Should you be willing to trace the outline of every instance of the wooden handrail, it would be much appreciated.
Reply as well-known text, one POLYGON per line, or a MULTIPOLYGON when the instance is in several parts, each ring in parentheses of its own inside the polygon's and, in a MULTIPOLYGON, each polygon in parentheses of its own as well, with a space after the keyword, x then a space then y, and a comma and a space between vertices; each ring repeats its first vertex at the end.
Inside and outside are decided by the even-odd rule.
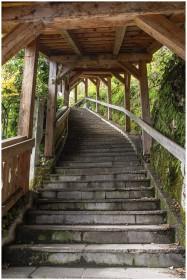
POLYGON ((56 116, 56 122, 67 110, 68 108, 69 107, 65 106, 63 107, 57 111, 56 116))
POLYGON ((82 99, 74 104, 73 107, 75 107, 79 105, 86 100, 85 99, 84 97, 83 99, 82 99))
POLYGON ((66 112, 56 121, 56 128, 58 128, 63 122, 69 114, 70 112, 70 108, 68 108, 66 112))
POLYGON ((35 139, 33 138, 25 141, 20 142, 2 149, 2 158, 3 160, 7 160, 9 158, 25 152, 32 149, 34 147, 35 143, 35 139))
POLYGON ((2 207, 2 211, 3 215, 24 195, 28 192, 29 186, 29 181, 30 161, 30 157, 32 150, 35 144, 35 140, 34 138, 27 140, 27 136, 18 136, 13 138, 4 140, 2 144, 3 148, 2 149, 2 203, 3 203, 2 207))
POLYGON ((89 98, 85 98, 85 100, 100 104, 100 105, 120 111, 126 114, 127 115, 138 124, 139 124, 141 128, 145 131, 160 144, 165 148, 178 159, 184 164, 185 164, 185 149, 168 138, 153 128, 148 124, 133 114, 129 111, 122 107, 117 106, 115 105, 109 104, 99 101, 89 98))
POLYGON ((15 137, 2 140, 1 145, 2 143, 2 148, 3 148, 13 145, 17 143, 19 143, 23 141, 27 140, 27 136, 17 136, 15 137))

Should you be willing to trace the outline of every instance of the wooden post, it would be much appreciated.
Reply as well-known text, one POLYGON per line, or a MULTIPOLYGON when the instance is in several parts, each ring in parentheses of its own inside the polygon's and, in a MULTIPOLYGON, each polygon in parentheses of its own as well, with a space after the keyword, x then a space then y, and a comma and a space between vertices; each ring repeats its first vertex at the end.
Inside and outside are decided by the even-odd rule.
POLYGON ((74 102, 77 103, 77 85, 75 85, 74 98, 74 102))
POLYGON ((33 42, 26 47, 25 51, 24 68, 22 84, 21 97, 19 114, 18 131, 18 135, 28 136, 27 137, 32 139, 33 125, 34 103, 35 94, 36 82, 37 67, 38 61, 38 42, 39 41, 35 40, 33 42))
MULTIPOLYGON (((111 88, 111 78, 109 78, 111 77, 107 78, 108 82, 108 90, 107 94, 108 100, 108 104, 112 104, 111 88)), ((110 108, 108 108, 108 120, 112 120, 112 109, 110 108)))
MULTIPOLYGON (((141 76, 140 79, 140 92, 141 104, 141 108, 142 120, 149 124, 150 124, 150 116, 149 97, 148 86, 147 73, 146 62, 143 62, 143 61, 139 63, 139 68, 141 76)), ((145 155, 150 154, 151 144, 152 140, 150 135, 149 135, 144 131, 142 131, 143 145, 143 155, 145 155)))
MULTIPOLYGON (((97 79, 96 86, 96 100, 99 101, 100 99, 100 79, 97 79)), ((100 107, 98 103, 96 103, 96 112, 99 113, 99 107, 100 107)))
POLYGON ((56 115, 56 103, 57 87, 56 83, 54 83, 52 82, 56 79, 57 67, 57 63, 51 61, 50 64, 49 74, 48 89, 47 111, 46 124, 45 146, 45 150, 44 153, 46 157, 53 157, 54 155, 54 134, 56 115))
MULTIPOLYGON (((88 96, 88 79, 86 79, 84 80, 85 88, 85 98, 89 97, 88 96)), ((88 103, 86 101, 85 103, 85 107, 87 108, 88 107, 88 103)))
POLYGON ((85 97, 88 97, 88 79, 85 79, 85 97))
MULTIPOLYGON (((130 83, 131 75, 128 73, 126 73, 125 76, 125 93, 124 104, 125 110, 126 108, 129 112, 130 110, 130 83)), ((125 116, 125 130, 126 132, 130 132, 131 126, 130 119, 131 118, 126 115, 125 116)))
POLYGON ((69 82, 66 78, 65 82, 64 91, 64 106, 70 107, 69 106, 69 95, 70 93, 69 82))

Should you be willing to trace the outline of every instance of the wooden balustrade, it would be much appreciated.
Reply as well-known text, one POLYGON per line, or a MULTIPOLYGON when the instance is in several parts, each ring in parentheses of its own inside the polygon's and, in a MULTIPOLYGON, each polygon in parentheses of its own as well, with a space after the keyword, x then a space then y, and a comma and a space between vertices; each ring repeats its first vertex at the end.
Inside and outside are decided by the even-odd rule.
POLYGON ((55 135, 54 139, 55 141, 54 146, 55 144, 55 153, 58 149, 59 145, 64 138, 64 143, 66 139, 68 134, 68 116, 70 112, 70 108, 68 108, 65 112, 64 114, 59 117, 57 117, 55 125, 55 129, 54 131, 55 135))
POLYGON ((29 180, 30 160, 30 156, 35 143, 35 139, 34 138, 27 140, 27 136, 18 136, 13 138, 4 140, 2 142, 2 214, 4 215, 23 195, 27 193, 29 186, 29 180))
POLYGON ((139 125, 145 131, 160 144, 165 148, 173 155, 178 159, 185 165, 185 149, 168 138, 153 128, 145 122, 136 116, 126 109, 125 108, 114 105, 109 104, 96 100, 89 98, 85 98, 85 100, 100 104, 106 107, 110 108, 123 112, 139 125))

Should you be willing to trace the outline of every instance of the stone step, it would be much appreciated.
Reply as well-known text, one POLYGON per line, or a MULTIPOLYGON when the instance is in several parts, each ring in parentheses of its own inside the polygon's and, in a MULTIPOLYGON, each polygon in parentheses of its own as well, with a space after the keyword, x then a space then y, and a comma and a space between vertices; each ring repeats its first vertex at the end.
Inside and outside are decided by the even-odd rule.
POLYGON ((169 244, 103 244, 92 244, 88 245, 84 244, 34 244, 36 245, 28 244, 22 244, 20 245, 14 245, 7 247, 4 258, 6 263, 8 263, 12 266, 25 266, 29 265, 36 266, 44 266, 48 265, 53 266, 60 265, 61 267, 66 266, 79 266, 100 267, 98 266, 107 267, 113 266, 122 267, 126 266, 131 267, 156 267, 160 268, 173 266, 174 267, 183 267, 185 263, 185 253, 182 247, 169 244))
POLYGON ((117 211, 118 210, 130 211, 151 210, 149 211, 155 210, 159 210, 160 208, 160 200, 155 198, 137 199, 105 199, 101 200, 97 199, 76 199, 76 195, 73 195, 69 193, 69 195, 74 197, 73 198, 75 199, 66 198, 66 196, 60 199, 37 199, 35 202, 37 209, 42 210, 108 210, 113 210, 117 211))
POLYGON ((58 167, 62 167, 77 168, 95 167, 99 167, 103 168, 110 167, 132 167, 136 168, 138 166, 142 166, 138 160, 118 162, 111 162, 107 161, 103 162, 87 162, 81 161, 83 162, 67 161, 59 159, 58 163, 58 167))
MULTIPOLYGON (((43 184, 44 188, 59 189, 71 188, 75 190, 76 188, 83 189, 85 190, 89 188, 96 189, 102 189, 100 188, 107 189, 105 188, 109 189, 114 188, 112 189, 124 188, 122 189, 129 188, 141 188, 140 191, 147 191, 143 189, 142 188, 144 187, 146 188, 150 186, 150 180, 148 179, 129 179, 127 180, 119 181, 109 180, 111 181, 106 181, 78 182, 62 182, 54 181, 56 182, 48 181, 43 181, 43 184)), ((147 190, 150 194, 150 191, 152 196, 153 192, 153 189, 148 189, 150 190, 147 190)), ((145 196, 148 196, 148 192, 147 195, 145 196)), ((139 189, 137 190, 138 192, 139 190, 139 189)))
POLYGON ((67 161, 82 162, 106 162, 111 161, 111 162, 115 161, 122 162, 137 161, 137 157, 136 154, 131 154, 133 155, 129 155, 123 156, 124 155, 118 156, 102 156, 102 155, 99 157, 86 157, 78 156, 74 155, 62 156, 59 158, 63 161, 67 161))
POLYGON ((69 224, 73 225, 82 224, 97 224, 130 225, 136 224, 137 225, 155 225, 162 224, 166 223, 167 212, 162 210, 146 211, 94 211, 96 210, 88 211, 83 210, 81 211, 57 211, 53 210, 49 211, 43 210, 29 210, 27 212, 25 221, 29 224, 50 224, 55 225, 69 224))
POLYGON ((55 174, 51 174, 50 177, 50 181, 53 182, 77 182, 83 182, 108 181, 119 181, 133 179, 144 179, 146 178, 146 174, 145 171, 141 172, 135 172, 122 173, 108 174, 98 174, 80 175, 71 175, 55 174))
POLYGON ((175 235, 174 228, 167 225, 132 226, 96 225, 83 225, 71 226, 39 225, 29 225, 25 226, 19 226, 17 233, 17 243, 33 243, 33 242, 37 244, 42 243, 49 243, 47 244, 56 243, 60 244, 63 243, 69 243, 106 244, 111 244, 115 243, 122 244, 142 244, 155 243, 166 244, 175 242, 175 235))
POLYGON ((181 273, 178 273, 178 268, 173 269, 167 268, 160 268, 132 267, 91 267, 93 268, 85 267, 58 267, 50 266, 40 267, 26 266, 22 267, 10 267, 6 270, 2 270, 2 278, 17 279, 23 278, 25 279, 29 278, 40 279, 68 279, 66 278, 75 279, 79 278, 84 279, 149 279, 149 280, 154 278, 161 279, 170 279, 172 278, 177 279, 181 279, 181 273))
POLYGON ((115 148, 106 148, 90 147, 92 148, 82 146, 81 148, 80 146, 78 150, 77 147, 68 146, 70 147, 65 147, 64 151, 67 153, 73 153, 78 154, 76 153, 84 154, 101 153, 99 154, 108 153, 115 153, 119 152, 120 153, 129 152, 133 152, 135 153, 134 149, 131 147, 115 148))
MULTIPOLYGON (((79 149, 87 149, 87 150, 91 149, 95 150, 96 149, 132 149, 132 147, 131 143, 125 143, 117 144, 116 142, 116 146, 114 143, 109 143, 103 142, 105 143, 99 142, 100 143, 96 142, 90 141, 88 143, 88 141, 84 143, 79 143, 79 149)), ((74 148, 72 149, 77 149, 77 141, 67 141, 65 145, 66 145, 65 148, 69 149, 74 148)))
POLYGON ((104 199, 102 200, 111 199, 126 199, 145 198, 150 198, 154 197, 154 188, 150 187, 135 187, 123 189, 121 188, 117 189, 113 188, 108 188, 104 189, 100 187, 100 188, 97 189, 93 188, 84 189, 82 186, 82 189, 77 186, 73 189, 69 188, 64 189, 59 187, 60 188, 58 188, 55 183, 53 188, 49 187, 47 187, 43 189, 38 189, 40 198, 45 198, 52 199, 56 198, 65 199, 104 199))
POLYGON ((90 153, 90 152, 85 153, 81 153, 78 149, 77 152, 70 151, 72 152, 66 152, 68 151, 64 150, 63 155, 65 157, 70 157, 91 158, 96 158, 96 157, 100 158, 101 156, 104 157, 121 157, 123 156, 125 158, 129 156, 135 156, 137 158, 135 151, 131 150, 133 151, 119 152, 94 152, 90 153))
POLYGON ((55 174, 72 175, 78 175, 99 174, 97 175, 106 174, 112 174, 121 173, 125 174, 131 172, 137 173, 139 172, 147 174, 145 170, 143 170, 143 166, 137 166, 136 168, 127 166, 128 167, 111 167, 103 168, 91 167, 85 168, 87 167, 81 168, 71 168, 65 167, 67 168, 57 167, 55 169, 55 174), (135 170, 137 171, 134 171, 135 170))

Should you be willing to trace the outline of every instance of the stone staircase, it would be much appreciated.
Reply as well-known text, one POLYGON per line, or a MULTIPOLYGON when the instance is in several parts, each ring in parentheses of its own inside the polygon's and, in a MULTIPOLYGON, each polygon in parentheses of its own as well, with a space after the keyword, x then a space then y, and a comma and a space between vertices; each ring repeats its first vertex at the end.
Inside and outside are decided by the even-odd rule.
POLYGON ((143 169, 129 140, 113 128, 85 109, 71 109, 69 121, 69 134, 64 151, 55 170, 56 174, 51 174, 50 180, 44 182, 44 188, 39 190, 38 198, 35 202, 35 208, 26 212, 25 223, 18 228, 17 233, 16 244, 7 247, 4 254, 4 260, 12 266, 33 266, 76 267, 119 267, 146 267, 153 268, 184 267, 184 249, 175 244, 175 229, 167 224, 167 212, 160 209, 160 200, 154 197, 154 190, 150 185, 150 180, 146 178, 146 173, 143 169))

